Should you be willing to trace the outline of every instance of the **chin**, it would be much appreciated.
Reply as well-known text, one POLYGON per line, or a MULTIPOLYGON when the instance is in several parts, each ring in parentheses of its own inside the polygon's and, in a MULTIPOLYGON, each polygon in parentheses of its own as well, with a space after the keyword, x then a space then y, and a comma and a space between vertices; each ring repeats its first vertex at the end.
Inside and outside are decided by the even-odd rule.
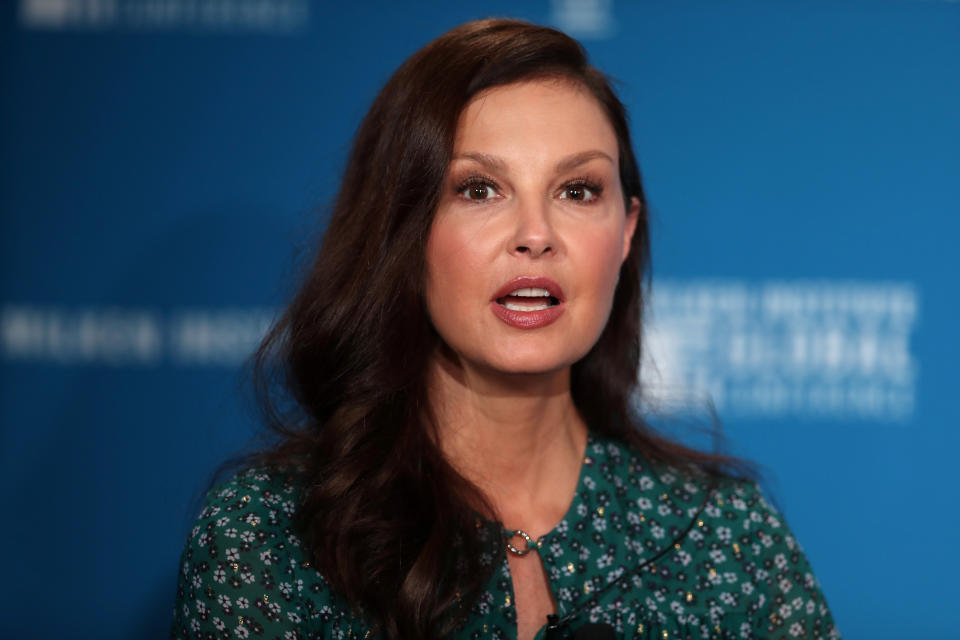
POLYGON ((511 353, 498 358, 486 358, 484 363, 488 370, 507 375, 518 375, 535 376, 555 374, 568 368, 581 358, 571 354, 557 355, 552 357, 548 354, 538 353, 523 354, 511 353))

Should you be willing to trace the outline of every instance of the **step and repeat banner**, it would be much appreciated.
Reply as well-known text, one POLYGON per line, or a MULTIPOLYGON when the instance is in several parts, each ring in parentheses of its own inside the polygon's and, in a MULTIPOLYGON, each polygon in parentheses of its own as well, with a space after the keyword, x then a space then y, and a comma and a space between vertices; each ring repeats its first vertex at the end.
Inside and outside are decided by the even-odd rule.
POLYGON ((956 460, 960 446, 957 391, 960 206, 960 3, 949 0, 726 1, 706 0, 599 0, 327 3, 308 0, 21 0, 3 4, 0 37, 0 450, 3 562, 1 638, 164 638, 168 633, 179 554, 214 467, 230 455, 256 444, 257 418, 245 391, 243 363, 290 294, 299 267, 321 236, 353 131, 382 83, 405 57, 441 32, 468 19, 509 15, 559 27, 582 40, 596 65, 614 77, 631 114, 636 148, 652 209, 654 279, 643 376, 658 414, 720 416, 731 450, 767 469, 767 491, 779 504, 815 568, 842 632, 849 638, 956 638, 957 557, 956 460))

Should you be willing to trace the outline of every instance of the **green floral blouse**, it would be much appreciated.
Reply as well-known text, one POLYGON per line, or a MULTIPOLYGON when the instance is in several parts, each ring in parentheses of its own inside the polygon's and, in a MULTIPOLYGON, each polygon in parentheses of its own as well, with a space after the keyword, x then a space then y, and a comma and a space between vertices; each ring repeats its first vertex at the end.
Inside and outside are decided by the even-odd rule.
MULTIPOLYGON (((639 453, 618 442, 590 435, 575 497, 566 515, 549 534, 525 544, 542 558, 556 604, 560 638, 591 622, 610 625, 618 638, 668 639, 673 638, 840 638, 809 562, 779 514, 764 499, 754 482, 730 480, 717 482, 649 464, 639 453)), ((311 565, 290 521, 298 500, 298 489, 288 476, 252 468, 210 491, 182 555, 171 638, 263 638, 289 640, 315 638, 364 638, 372 635, 370 622, 357 617, 311 565)), ((455 638, 515 638, 516 614, 508 562, 501 554, 488 586, 455 638)), ((546 625, 537 636, 546 636, 546 625)))

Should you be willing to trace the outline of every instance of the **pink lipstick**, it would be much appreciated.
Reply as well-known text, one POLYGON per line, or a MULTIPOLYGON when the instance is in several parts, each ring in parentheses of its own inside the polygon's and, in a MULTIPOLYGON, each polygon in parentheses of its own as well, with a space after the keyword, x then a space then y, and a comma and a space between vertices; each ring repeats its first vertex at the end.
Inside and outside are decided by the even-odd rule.
POLYGON ((491 309, 496 316, 508 325, 522 329, 534 329, 549 325, 561 316, 565 308, 565 297, 561 288, 555 281, 545 277, 520 276, 504 284, 494 295, 491 301, 491 309))

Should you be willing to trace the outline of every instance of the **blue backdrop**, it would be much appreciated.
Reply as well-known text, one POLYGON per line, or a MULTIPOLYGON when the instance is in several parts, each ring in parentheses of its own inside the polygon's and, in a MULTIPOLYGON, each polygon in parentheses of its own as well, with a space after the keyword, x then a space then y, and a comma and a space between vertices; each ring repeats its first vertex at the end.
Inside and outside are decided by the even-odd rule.
POLYGON ((960 3, 948 0, 723 1, 687 0, 430 3, 321 3, 308 0, 24 0, 0 4, 0 262, 0 497, 5 576, 0 587, 0 637, 161 638, 168 632, 178 558, 196 502, 217 463, 249 442, 257 424, 239 389, 239 366, 288 294, 301 254, 319 237, 353 131, 378 88, 406 56, 449 27, 471 18, 505 14, 557 26, 582 39, 597 66, 616 77, 628 106, 654 218, 654 294, 645 379, 659 408, 715 403, 735 451, 772 469, 772 490, 816 570, 841 630, 849 638, 958 637, 951 602, 959 596, 956 498, 958 315, 957 188, 960 171, 960 3))

